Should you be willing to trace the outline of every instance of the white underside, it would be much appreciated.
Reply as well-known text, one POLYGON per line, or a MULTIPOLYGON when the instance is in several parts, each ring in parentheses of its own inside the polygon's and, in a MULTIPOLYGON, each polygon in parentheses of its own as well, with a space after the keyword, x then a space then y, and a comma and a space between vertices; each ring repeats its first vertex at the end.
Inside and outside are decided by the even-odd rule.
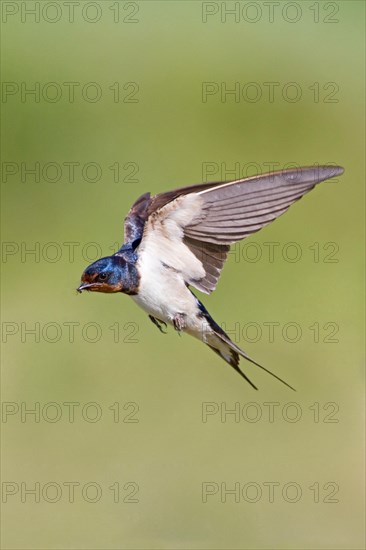
POLYGON ((182 241, 183 232, 182 228, 195 216, 200 207, 201 199, 196 195, 191 195, 179 198, 180 204, 179 209, 170 204, 164 207, 164 216, 150 217, 139 249, 137 266, 140 276, 138 295, 132 296, 134 302, 150 315, 161 321, 173 325, 174 318, 178 315, 184 315, 185 326, 184 331, 193 336, 219 350, 225 357, 230 355, 230 347, 219 338, 202 315, 198 305, 197 300, 187 287, 189 281, 200 280, 206 274, 202 264, 182 241))
POLYGON ((195 212, 199 207, 201 200, 195 195, 191 196, 179 198, 180 204, 179 209, 170 204, 166 205, 158 217, 151 216, 145 228, 144 235, 138 251, 139 258, 137 264, 140 276, 138 295, 133 296, 134 301, 149 314, 166 323, 172 323, 174 318, 178 314, 185 314, 188 332, 196 333, 202 331, 202 320, 198 317, 199 311, 196 299, 185 285, 189 280, 202 278, 205 274, 202 264, 182 241, 183 232, 182 228, 195 216, 195 212))
POLYGON ((139 294, 135 296, 131 296, 135 303, 142 308, 145 312, 159 320, 171 325, 173 325, 173 319, 178 314, 184 314, 186 326, 183 331, 220 351, 223 356, 230 361, 230 347, 217 336, 201 313, 198 306, 196 299, 187 287, 181 275, 172 271, 163 265, 159 260, 150 257, 148 262, 139 262, 140 277, 139 294))
POLYGON ((187 287, 181 275, 171 270, 163 265, 160 260, 153 261, 149 257, 147 262, 139 262, 138 266, 141 276, 138 295, 132 297, 136 304, 138 305, 149 314, 164 322, 172 324, 175 317, 180 314, 184 314, 186 318, 187 331, 195 331, 200 330, 202 322, 198 317, 199 311, 196 299, 187 287))

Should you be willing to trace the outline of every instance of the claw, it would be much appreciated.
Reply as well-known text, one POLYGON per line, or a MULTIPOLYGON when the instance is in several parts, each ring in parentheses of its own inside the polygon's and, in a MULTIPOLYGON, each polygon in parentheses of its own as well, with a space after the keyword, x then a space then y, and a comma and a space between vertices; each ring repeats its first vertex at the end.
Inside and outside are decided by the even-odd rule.
POLYGON ((154 325, 156 325, 159 330, 164 334, 168 333, 167 332, 167 330, 163 330, 163 325, 165 329, 167 328, 167 324, 163 321, 157 319, 151 315, 149 315, 150 320, 152 321, 154 325))
POLYGON ((181 313, 177 313, 174 317, 173 320, 174 328, 179 332, 185 329, 187 325, 186 324, 186 315, 181 313))

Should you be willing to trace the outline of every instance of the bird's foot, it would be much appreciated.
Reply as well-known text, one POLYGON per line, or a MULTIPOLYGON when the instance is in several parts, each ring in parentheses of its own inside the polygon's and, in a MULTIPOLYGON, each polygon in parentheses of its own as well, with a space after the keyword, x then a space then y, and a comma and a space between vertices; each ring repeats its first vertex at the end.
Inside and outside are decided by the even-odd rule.
POLYGON ((174 316, 173 321, 173 322, 175 330, 179 332, 185 329, 187 325, 186 324, 186 315, 181 313, 178 313, 174 316))
POLYGON ((167 324, 163 321, 157 319, 151 315, 149 315, 150 320, 152 321, 163 334, 166 334, 167 332, 166 327, 167 329, 167 324), (164 329, 163 327, 164 325, 164 329))

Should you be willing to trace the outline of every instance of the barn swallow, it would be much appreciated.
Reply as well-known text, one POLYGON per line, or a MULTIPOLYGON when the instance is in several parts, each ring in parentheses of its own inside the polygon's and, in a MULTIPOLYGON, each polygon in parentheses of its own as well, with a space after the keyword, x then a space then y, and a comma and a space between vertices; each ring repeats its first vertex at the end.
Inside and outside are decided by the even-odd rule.
POLYGON ((82 275, 78 292, 87 291, 110 293, 121 292, 131 296, 134 301, 147 312, 152 322, 163 332, 169 323, 177 332, 183 331, 201 340, 235 369, 253 388, 258 389, 239 367, 240 356, 269 373, 290 388, 294 388, 251 358, 229 338, 190 289, 191 286, 208 295, 215 290, 219 278, 231 244, 246 238, 266 226, 288 210, 291 205, 321 182, 342 174, 344 170, 338 166, 315 166, 280 171, 233 181, 192 185, 152 196, 147 193, 138 198, 127 215, 124 225, 124 244, 115 254, 99 259, 87 267, 82 275))

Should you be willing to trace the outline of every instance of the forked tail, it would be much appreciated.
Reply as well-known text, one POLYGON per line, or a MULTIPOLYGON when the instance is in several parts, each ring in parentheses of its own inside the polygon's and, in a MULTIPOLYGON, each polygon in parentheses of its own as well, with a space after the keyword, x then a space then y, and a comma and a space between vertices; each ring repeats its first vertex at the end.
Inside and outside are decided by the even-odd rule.
POLYGON ((258 388, 239 367, 240 357, 241 356, 263 370, 294 391, 297 391, 292 386, 275 374, 251 358, 241 349, 234 343, 230 339, 223 330, 223 335, 219 332, 215 331, 215 336, 221 341, 221 345, 217 348, 210 344, 207 344, 210 348, 218 354, 238 372, 256 391, 258 388))
POLYGON ((206 344, 219 355, 228 363, 256 390, 258 390, 257 386, 253 383, 239 367, 240 360, 240 356, 244 358, 269 374, 294 391, 297 391, 293 387, 278 376, 251 358, 240 348, 234 343, 224 331, 213 319, 201 302, 199 302, 201 314, 206 320, 212 332, 211 332, 210 337, 206 338, 206 344))

